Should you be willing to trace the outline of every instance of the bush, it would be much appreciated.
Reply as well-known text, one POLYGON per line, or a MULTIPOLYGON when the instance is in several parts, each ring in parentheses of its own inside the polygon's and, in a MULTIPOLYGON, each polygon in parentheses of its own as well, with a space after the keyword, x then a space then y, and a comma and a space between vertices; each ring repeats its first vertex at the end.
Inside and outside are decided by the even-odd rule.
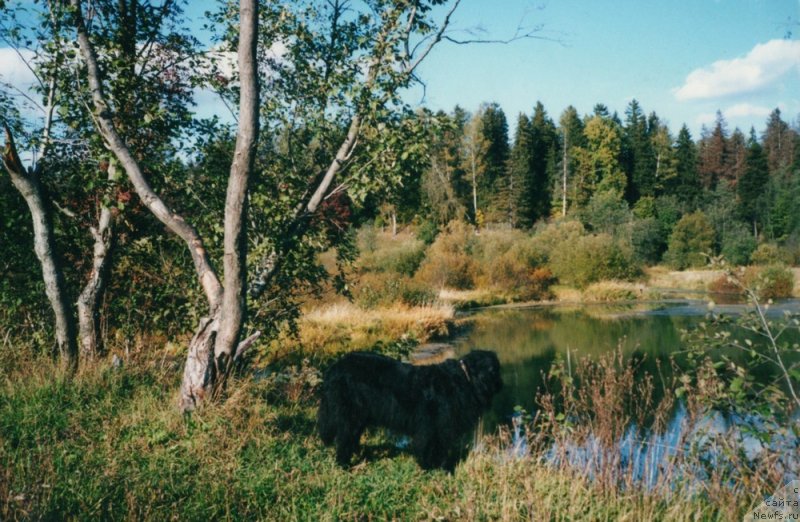
POLYGON ((757 265, 768 265, 777 263, 792 264, 793 256, 786 250, 773 243, 762 243, 755 248, 750 257, 751 263, 757 265))
POLYGON ((690 214, 685 215, 677 222, 669 239, 669 245, 664 259, 673 267, 680 270, 690 267, 699 267, 707 264, 707 255, 713 254, 715 236, 714 229, 705 214, 701 210, 690 214))
POLYGON ((472 257, 476 241, 474 233, 470 226, 458 221, 454 221, 449 224, 444 232, 439 234, 433 244, 429 247, 428 254, 416 274, 417 280, 435 288, 445 287, 459 289, 468 289, 473 287, 478 273, 478 268, 472 257))
POLYGON ((381 305, 389 306, 399 302, 411 306, 420 306, 429 304, 436 300, 437 296, 436 291, 427 286, 407 277, 399 277, 392 274, 367 273, 361 275, 354 286, 353 295, 357 304, 363 308, 373 308, 381 305))
MULTIPOLYGON (((382 241, 375 240, 370 248, 363 250, 360 260, 361 268, 367 271, 384 272, 392 272, 400 275, 411 276, 416 272, 425 256, 425 245, 421 240, 398 237, 391 239, 386 238, 382 241)), ((367 234, 361 236, 367 238, 371 236, 367 234)))
POLYGON ((713 295, 715 301, 721 304, 739 302, 744 293, 742 288, 732 280, 730 276, 724 274, 709 283, 707 287, 708 292, 713 295))
POLYGON ((745 272, 744 280, 747 286, 753 289, 761 300, 784 298, 791 297, 793 293, 794 283, 794 274, 791 270, 784 266, 779 264, 773 264, 762 268, 752 267, 745 272))
POLYGON ((555 246, 562 242, 574 242, 587 234, 586 229, 580 221, 572 220, 566 220, 537 225, 534 230, 534 234, 527 246, 528 250, 539 258, 541 263, 547 263, 555 246))
POLYGON ((429 220, 424 220, 418 225, 416 232, 416 237, 426 245, 432 244, 435 240, 439 232, 439 228, 436 222, 429 220))
POLYGON ((655 218, 650 217, 643 219, 636 219, 631 222, 629 228, 631 243, 636 259, 643 264, 654 264, 659 261, 666 245, 661 226, 655 218))
POLYGON ((584 236, 575 241, 562 241, 554 248, 550 258, 549 267, 561 282, 575 285, 580 288, 584 288, 590 283, 606 279, 630 280, 640 275, 641 271, 634 259, 633 251, 629 246, 616 240, 606 233, 590 236, 584 236))
POLYGON ((581 213, 582 219, 593 231, 598 232, 614 233, 620 226, 629 221, 631 217, 631 213, 626 202, 620 193, 614 190, 597 192, 591 199, 586 207, 581 213))
POLYGON ((734 225, 726 228, 722 241, 722 254, 730 264, 739 266, 748 264, 752 254, 756 247, 756 242, 747 227, 740 223, 734 225))

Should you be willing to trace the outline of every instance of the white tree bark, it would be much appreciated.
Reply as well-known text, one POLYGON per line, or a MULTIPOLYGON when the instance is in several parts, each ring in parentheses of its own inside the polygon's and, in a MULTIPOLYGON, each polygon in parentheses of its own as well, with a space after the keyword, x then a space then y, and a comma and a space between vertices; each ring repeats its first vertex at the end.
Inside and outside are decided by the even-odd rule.
MULTIPOLYGON (((110 266, 110 258, 114 237, 115 216, 111 208, 102 204, 97 226, 90 229, 94 240, 91 272, 87 281, 77 300, 78 326, 81 355, 85 358, 93 358, 102 351, 102 337, 100 331, 100 307, 103 294, 107 285, 108 274, 110 266)), ((115 161, 110 161, 108 167, 108 179, 115 182, 119 175, 115 161)))
POLYGON ((3 164, 10 175, 13 184, 23 197, 28 205, 32 218, 34 237, 34 249, 41 266, 46 293, 55 317, 55 330, 57 347, 63 364, 72 371, 78 365, 78 350, 74 320, 70 311, 66 295, 62 268, 57 259, 51 215, 40 181, 38 169, 27 170, 22 164, 18 155, 10 129, 5 125, 6 142, 2 157, 3 164))

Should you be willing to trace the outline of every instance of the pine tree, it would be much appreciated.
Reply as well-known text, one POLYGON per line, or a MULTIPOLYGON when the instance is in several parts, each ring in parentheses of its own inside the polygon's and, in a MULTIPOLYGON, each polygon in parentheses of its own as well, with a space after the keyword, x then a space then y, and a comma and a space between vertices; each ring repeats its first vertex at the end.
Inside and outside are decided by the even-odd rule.
POLYGON ((795 142, 798 138, 797 132, 789 127, 789 125, 781 119, 781 111, 776 108, 770 115, 767 122, 767 126, 763 136, 763 144, 767 158, 768 167, 771 175, 787 175, 795 160, 795 142))
POLYGON ((654 178, 655 170, 655 155, 653 149, 648 122, 638 102, 634 99, 629 104, 626 110, 626 117, 623 134, 621 154, 621 164, 625 171, 628 182, 627 186, 626 197, 631 204, 643 196, 654 196, 656 191, 656 183, 654 178))
POLYGON ((758 142, 755 136, 755 131, 751 129, 751 135, 748 143, 746 163, 746 169, 737 186, 737 193, 739 210, 743 218, 752 223, 754 236, 758 239, 759 225, 763 224, 767 210, 767 188, 769 177, 767 160, 762 147, 758 142))
POLYGON ((531 122, 531 168, 529 181, 526 185, 527 191, 526 198, 530 212, 528 217, 531 223, 549 216, 550 212, 551 188, 551 179, 556 176, 554 172, 558 154, 558 139, 555 124, 547 115, 545 108, 541 102, 537 102, 531 122))
POLYGON ((504 175, 509 155, 509 149, 508 126, 505 114, 498 104, 492 103, 484 108, 481 114, 481 131, 487 144, 486 159, 486 174, 484 180, 485 195, 489 196, 494 187, 496 181, 504 175))
POLYGON ((728 153, 725 162, 726 163, 723 178, 730 186, 735 187, 744 174, 747 167, 748 144, 746 138, 740 129, 736 128, 728 141, 727 149, 728 153))
POLYGON ((680 130, 674 147, 675 165, 676 176, 665 185, 665 193, 674 194, 693 207, 700 196, 702 189, 700 178, 697 169, 697 148, 692 138, 688 127, 684 124, 680 130))
POLYGON ((512 227, 523 226, 529 226, 533 223, 530 218, 531 211, 527 195, 530 190, 529 186, 532 178, 532 147, 531 124, 530 119, 524 114, 520 114, 518 118, 514 141, 509 160, 503 197, 506 201, 506 206, 508 213, 508 221, 512 227))
POLYGON ((561 141, 561 156, 559 164, 558 182, 555 183, 553 207, 560 209, 562 217, 566 215, 569 206, 575 199, 574 183, 576 162, 574 160, 574 152, 576 148, 582 147, 584 143, 583 130, 583 123, 576 109, 570 105, 564 111, 559 119, 559 133, 561 141))
POLYGON ((717 111, 715 125, 712 131, 708 131, 704 125, 698 151, 698 170, 704 189, 713 190, 716 186, 719 180, 725 178, 728 161, 728 139, 725 120, 721 112, 717 111))

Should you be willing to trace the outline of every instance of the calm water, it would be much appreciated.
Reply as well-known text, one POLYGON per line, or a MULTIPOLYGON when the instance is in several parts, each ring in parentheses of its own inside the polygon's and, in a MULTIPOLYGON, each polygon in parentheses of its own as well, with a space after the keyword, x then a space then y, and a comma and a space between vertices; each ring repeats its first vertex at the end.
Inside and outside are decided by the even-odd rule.
MULTIPOLYGON (((656 360, 666 361, 683 349, 681 330, 692 329, 705 319, 708 309, 705 301, 683 301, 644 305, 623 305, 619 306, 591 305, 575 307, 545 307, 488 309, 475 312, 475 325, 467 334, 455 341, 457 353, 464 353, 474 348, 487 348, 496 351, 500 359, 505 387, 493 404, 493 410, 485 418, 486 429, 492 430, 499 423, 507 422, 516 405, 529 412, 535 411, 535 395, 542 388, 543 378, 557 357, 567 359, 567 351, 572 361, 585 357, 595 357, 613 350, 619 345, 627 356, 644 356, 641 369, 656 374, 656 360)), ((800 312, 800 300, 790 300, 771 307, 770 314, 779 315, 785 310, 800 312)), ((715 312, 726 314, 740 313, 746 308, 742 305, 716 306, 715 312)), ((766 368, 758 378, 769 379, 771 372, 766 368)), ((662 365, 662 371, 670 366, 662 365)))

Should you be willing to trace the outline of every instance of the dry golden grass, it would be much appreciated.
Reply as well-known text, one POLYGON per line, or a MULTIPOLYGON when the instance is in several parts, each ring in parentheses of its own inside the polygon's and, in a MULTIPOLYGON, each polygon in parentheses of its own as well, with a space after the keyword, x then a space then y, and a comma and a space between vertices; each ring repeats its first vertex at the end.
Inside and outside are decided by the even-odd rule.
POLYGON ((709 283, 717 279, 724 274, 724 270, 713 270, 709 269, 701 270, 694 270, 674 271, 662 266, 658 266, 645 269, 649 287, 661 288, 691 290, 705 290, 709 283))
POLYGON ((284 335, 273 344, 273 354, 277 356, 281 354, 299 350, 308 353, 336 353, 368 348, 379 342, 390 342, 405 338, 412 338, 420 342, 424 342, 434 337, 446 336, 449 332, 454 316, 454 309, 450 304, 438 303, 433 305, 412 307, 398 304, 393 306, 369 309, 364 309, 348 302, 339 302, 307 311, 298 322, 298 334, 295 339, 284 335))
POLYGON ((583 292, 582 297, 584 302, 607 302, 630 301, 644 298, 647 294, 645 285, 613 280, 609 280, 590 284, 583 292))
POLYGON ((442 288, 438 295, 440 300, 453 306, 460 308, 467 304, 475 306, 488 306, 504 302, 505 300, 502 295, 498 295, 497 290, 488 288, 480 288, 465 290, 459 290, 447 288, 442 288))
POLYGON ((582 294, 580 290, 562 285, 555 285, 551 288, 555 295, 555 300, 564 303, 577 303, 582 301, 582 294))

